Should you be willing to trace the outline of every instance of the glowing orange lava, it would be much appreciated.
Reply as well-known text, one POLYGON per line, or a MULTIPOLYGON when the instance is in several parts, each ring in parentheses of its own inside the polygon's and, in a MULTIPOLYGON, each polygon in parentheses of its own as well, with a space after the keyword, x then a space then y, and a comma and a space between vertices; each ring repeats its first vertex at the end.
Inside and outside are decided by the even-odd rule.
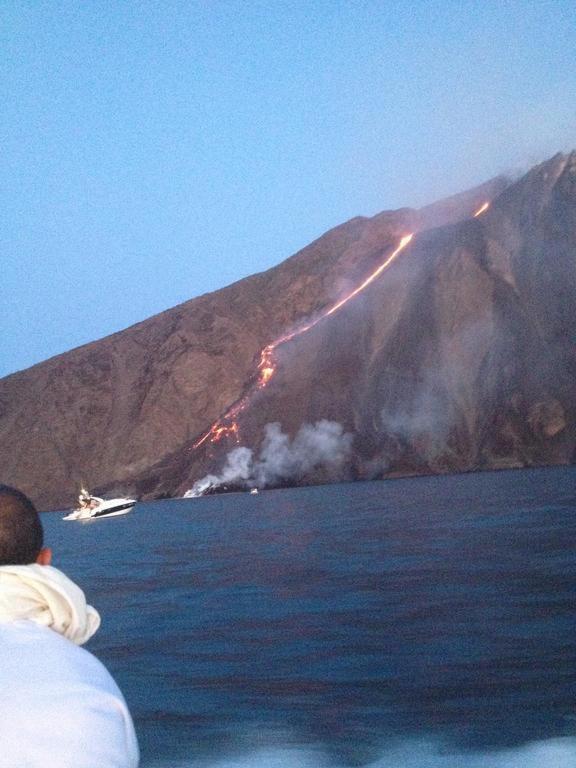
POLYGON ((484 202, 480 208, 473 214, 473 217, 477 217, 484 213, 488 208, 489 208, 490 204, 489 202, 484 202))
MULTIPOLYGON (((359 286, 333 305, 327 310, 314 318, 288 332, 263 348, 257 368, 257 377, 252 387, 242 398, 235 402, 217 422, 192 446, 194 450, 207 441, 215 443, 226 436, 234 436, 235 440, 239 442, 239 428, 236 420, 239 414, 249 405, 251 397, 254 392, 265 388, 274 375, 277 367, 274 357, 275 350, 281 345, 305 333, 317 325, 320 321, 336 312, 361 292, 377 278, 393 261, 396 257, 412 240, 414 234, 408 234, 401 238, 399 245, 395 249, 376 270, 367 277, 359 286)), ((489 205, 487 204, 474 215, 478 215, 489 205)))
POLYGON ((225 436, 234 436, 237 443, 239 440, 239 428, 237 422, 233 421, 229 424, 225 424, 218 422, 193 445, 194 450, 197 448, 209 439, 212 443, 217 442, 225 436))

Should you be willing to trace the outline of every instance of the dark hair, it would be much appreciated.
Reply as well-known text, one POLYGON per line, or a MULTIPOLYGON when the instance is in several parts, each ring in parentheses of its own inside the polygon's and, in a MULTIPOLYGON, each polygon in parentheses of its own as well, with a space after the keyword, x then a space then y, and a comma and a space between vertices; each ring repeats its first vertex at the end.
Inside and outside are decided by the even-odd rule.
POLYGON ((20 491, 5 485, 0 485, 0 565, 27 564, 34 563, 43 546, 43 531, 39 515, 31 501, 20 491))

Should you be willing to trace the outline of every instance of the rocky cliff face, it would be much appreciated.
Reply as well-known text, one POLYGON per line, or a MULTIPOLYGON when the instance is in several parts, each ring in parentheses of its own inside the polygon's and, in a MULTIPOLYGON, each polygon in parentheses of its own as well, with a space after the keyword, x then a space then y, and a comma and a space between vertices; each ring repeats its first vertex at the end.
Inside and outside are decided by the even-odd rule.
POLYGON ((576 155, 554 157, 511 185, 501 179, 419 211, 408 209, 348 221, 275 268, 179 306, 127 330, 52 359, 0 381, 0 479, 25 490, 43 508, 69 504, 81 479, 97 489, 151 496, 180 494, 209 471, 220 476, 236 443, 232 438, 192 446, 242 395, 250 397, 237 419, 240 444, 253 449, 252 457, 236 452, 234 461, 252 462, 247 482, 297 483, 572 462, 575 455, 576 353, 576 155), (261 349, 290 328, 328 307, 356 286, 387 257, 407 231, 417 233, 410 244, 377 280, 335 313, 276 350, 277 372, 264 389, 253 393, 255 369, 261 349), (318 461, 302 462, 297 454, 319 452, 318 461), (489 198, 490 208, 475 219, 472 214, 489 198), (274 461, 285 455, 290 466, 274 467, 274 461))

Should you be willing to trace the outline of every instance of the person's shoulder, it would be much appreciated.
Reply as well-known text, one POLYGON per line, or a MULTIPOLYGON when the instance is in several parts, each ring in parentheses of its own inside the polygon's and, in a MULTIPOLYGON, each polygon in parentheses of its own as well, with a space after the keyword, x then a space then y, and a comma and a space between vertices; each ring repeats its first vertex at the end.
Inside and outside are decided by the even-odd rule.
POLYGON ((110 694, 120 696, 120 692, 111 675, 103 664, 90 651, 76 645, 52 630, 30 621, 19 621, 0 625, 0 646, 5 657, 11 659, 11 665, 0 665, 0 680, 8 673, 17 671, 20 681, 25 682, 28 678, 38 686, 49 686, 58 683, 61 688, 69 685, 85 684, 102 690, 110 694))
POLYGON ((138 762, 138 749, 131 718, 122 694, 107 669, 92 653, 72 643, 52 630, 27 621, 0 624, 0 713, 0 720, 15 737, 9 740, 11 765, 41 765, 31 756, 52 755, 52 765, 72 765, 65 756, 77 755, 77 766, 135 766, 138 762))

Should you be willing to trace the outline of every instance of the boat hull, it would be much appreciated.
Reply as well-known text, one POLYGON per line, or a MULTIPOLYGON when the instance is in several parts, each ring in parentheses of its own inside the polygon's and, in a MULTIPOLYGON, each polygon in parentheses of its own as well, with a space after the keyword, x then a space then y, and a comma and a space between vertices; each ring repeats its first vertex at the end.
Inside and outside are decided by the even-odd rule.
POLYGON ((128 513, 136 505, 136 500, 123 500, 117 504, 111 504, 104 508, 84 509, 77 509, 62 518, 64 521, 84 521, 110 517, 124 515, 128 513))

